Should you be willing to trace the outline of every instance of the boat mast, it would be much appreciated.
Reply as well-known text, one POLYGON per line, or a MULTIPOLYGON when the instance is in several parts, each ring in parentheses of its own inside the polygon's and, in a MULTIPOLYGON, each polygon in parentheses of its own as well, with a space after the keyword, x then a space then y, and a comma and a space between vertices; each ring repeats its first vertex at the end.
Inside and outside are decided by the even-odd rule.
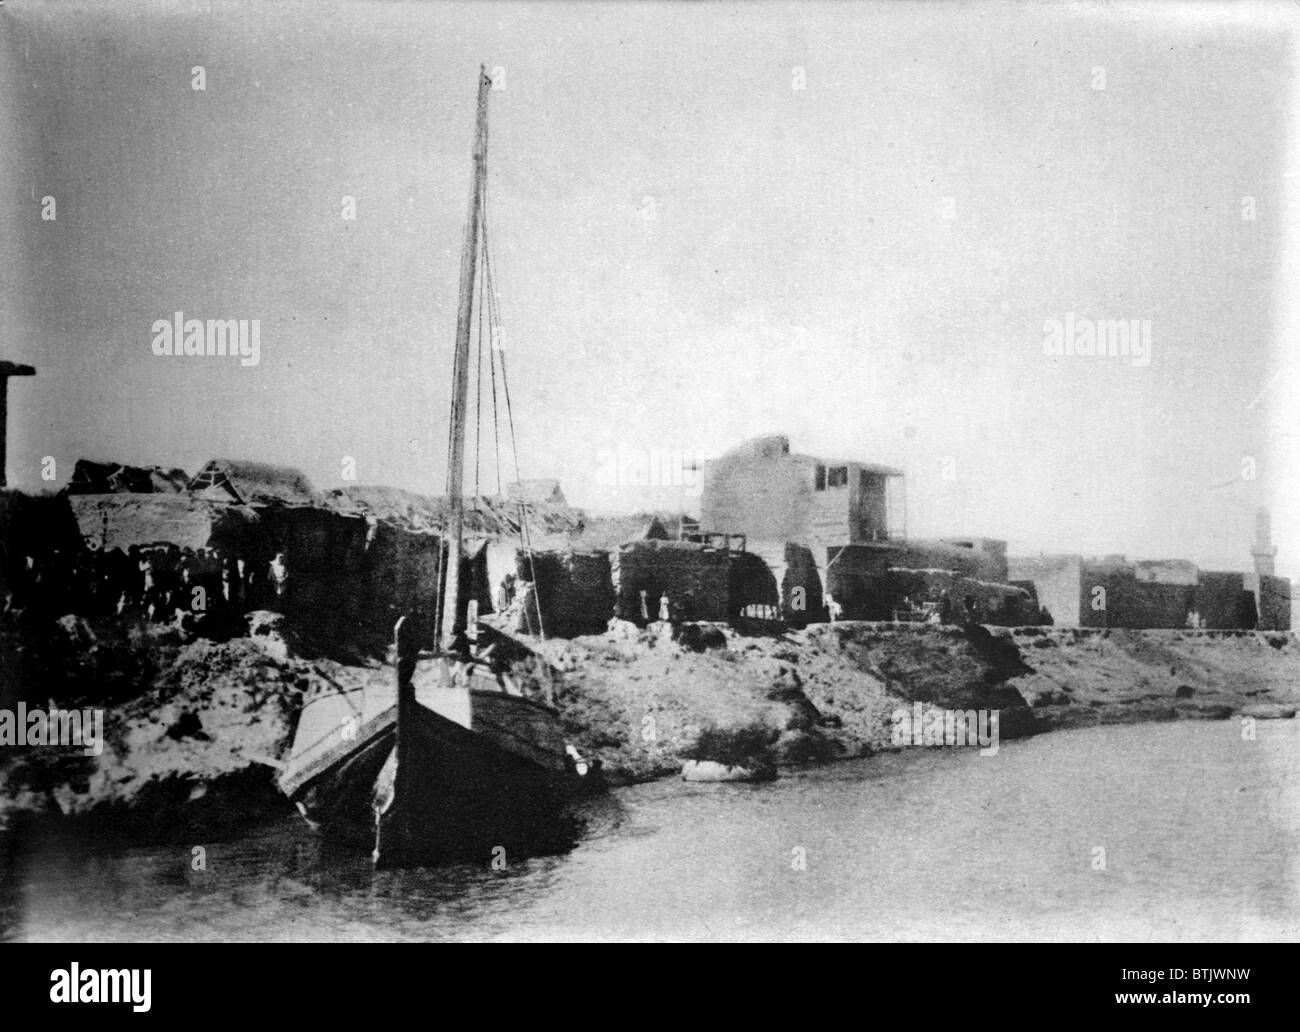
POLYGON ((481 226, 482 203, 486 171, 488 91, 492 82, 481 65, 478 88, 475 139, 473 151, 473 176, 461 263, 458 312, 455 347, 450 448, 446 490, 449 506, 448 532, 449 550, 444 599, 450 603, 450 614, 444 602, 441 628, 444 650, 450 650, 464 628, 460 598, 460 568, 463 555, 463 538, 464 507, 462 493, 469 368, 469 358, 475 282, 481 226))

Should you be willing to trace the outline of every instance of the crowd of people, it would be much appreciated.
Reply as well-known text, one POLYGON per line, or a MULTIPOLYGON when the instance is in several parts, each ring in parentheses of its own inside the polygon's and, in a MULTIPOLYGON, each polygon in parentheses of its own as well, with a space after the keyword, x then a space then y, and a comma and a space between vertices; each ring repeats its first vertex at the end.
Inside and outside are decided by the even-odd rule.
POLYGON ((11 554, 0 556, 0 612, 7 614, 31 610, 52 617, 72 613, 89 617, 134 617, 169 623, 180 613, 237 615, 257 609, 277 609, 288 587, 288 572, 283 552, 267 557, 209 547, 193 548, 161 543, 103 550, 87 549, 73 551, 57 548, 35 555, 11 554))

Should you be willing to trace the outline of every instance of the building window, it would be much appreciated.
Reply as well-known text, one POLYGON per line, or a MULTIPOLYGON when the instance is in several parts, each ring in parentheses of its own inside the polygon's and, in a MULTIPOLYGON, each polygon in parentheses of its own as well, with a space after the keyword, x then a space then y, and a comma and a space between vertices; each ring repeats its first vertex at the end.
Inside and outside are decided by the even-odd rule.
POLYGON ((827 488, 848 487, 848 469, 846 465, 841 467, 832 467, 826 470, 826 484, 827 488))
POLYGON ((815 491, 824 491, 826 488, 826 467, 821 464, 817 464, 815 470, 815 491))

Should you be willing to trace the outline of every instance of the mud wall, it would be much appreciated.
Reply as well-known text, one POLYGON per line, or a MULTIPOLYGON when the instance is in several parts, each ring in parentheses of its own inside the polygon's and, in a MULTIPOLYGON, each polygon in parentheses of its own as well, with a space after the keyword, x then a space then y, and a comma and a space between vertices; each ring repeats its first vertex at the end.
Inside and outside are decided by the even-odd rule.
POLYGON ((600 633, 605 629, 614 610, 614 590, 609 553, 601 551, 585 552, 570 550, 535 551, 530 554, 521 550, 516 555, 516 575, 520 581, 532 581, 534 586, 519 606, 520 618, 519 629, 531 634, 564 637, 600 633), (538 609, 542 623, 538 626, 538 609))
MULTIPOLYGON (((1033 581, 1040 603, 1048 609, 1057 625, 1143 629, 1186 629, 1189 613, 1196 612, 1207 629, 1249 629, 1257 626, 1258 592, 1254 582, 1242 573, 1201 571, 1194 583, 1183 571, 1183 565, 1174 562, 1134 564, 1119 558, 1091 559, 1067 555, 1011 558, 1009 568, 1013 579, 1033 581), (1151 568, 1163 573, 1163 567, 1176 568, 1176 574, 1151 580, 1151 568)), ((1270 597, 1264 629, 1270 629, 1285 615, 1289 622, 1289 598, 1270 597)))
POLYGON ((1292 586, 1290 581, 1285 578, 1275 576, 1250 574, 1245 577, 1246 590, 1254 593, 1257 616, 1257 626, 1263 630, 1290 630, 1292 619, 1292 586))
POLYGON ((435 636, 433 608, 439 593, 439 579, 447 551, 436 534, 411 532, 381 520, 369 524, 364 553, 361 594, 365 601, 363 610, 358 614, 360 627, 370 649, 382 648, 392 639, 394 626, 401 616, 409 614, 423 623, 422 644, 431 645, 435 636))
MULTIPOLYGON (((729 578, 730 592, 729 613, 734 616, 750 605, 775 606, 780 604, 780 592, 773 572, 760 556, 747 552, 732 552, 730 556, 729 578)), ((820 606, 820 582, 814 575, 813 583, 820 606)))
POLYGON ((286 576, 278 584, 268 568, 271 591, 267 607, 284 613, 293 631, 302 642, 321 648, 356 639, 364 610, 363 593, 356 589, 366 581, 365 556, 368 527, 364 517, 341 515, 317 508, 269 506, 258 511, 275 551, 282 554, 286 576))
POLYGON ((825 603, 821 573, 818 569, 811 549, 794 543, 786 543, 784 550, 784 561, 780 589, 780 597, 782 612, 788 622, 795 626, 800 626, 823 619, 825 603))
POLYGON ((53 549, 76 551, 82 548, 81 537, 67 498, 61 495, 28 495, 18 491, 0 489, 0 560, 21 560, 25 557, 42 555, 53 549))
MULTIPOLYGON (((1132 597, 1122 609, 1113 616, 1111 626, 1134 628, 1163 628, 1174 629, 1186 627, 1188 613, 1199 606, 1202 590, 1193 585, 1139 581, 1135 579, 1131 585, 1132 597)), ((1207 622, 1207 626, 1220 627, 1237 625, 1207 622)))
MULTIPOLYGON (((1202 571, 1195 592, 1195 607, 1207 629, 1229 629, 1255 626, 1254 598, 1245 591, 1244 574, 1235 572, 1210 572, 1202 571)), ((1144 626, 1162 626, 1155 624, 1148 624, 1144 626)))
POLYGON ((975 579, 947 570, 894 568, 879 574, 865 574, 833 565, 828 572, 832 593, 841 605, 843 618, 861 620, 893 620, 897 612, 939 602, 946 594, 948 620, 955 623, 971 622, 1008 626, 1031 625, 1039 622, 1038 607, 1032 593, 1020 587, 975 579))
POLYGON ((646 611, 650 621, 658 620, 660 597, 667 594, 674 615, 686 620, 724 621, 731 618, 731 553, 690 542, 660 541, 649 540, 625 545, 619 549, 616 612, 619 617, 640 624, 647 622, 642 615, 640 592, 646 591, 646 611))

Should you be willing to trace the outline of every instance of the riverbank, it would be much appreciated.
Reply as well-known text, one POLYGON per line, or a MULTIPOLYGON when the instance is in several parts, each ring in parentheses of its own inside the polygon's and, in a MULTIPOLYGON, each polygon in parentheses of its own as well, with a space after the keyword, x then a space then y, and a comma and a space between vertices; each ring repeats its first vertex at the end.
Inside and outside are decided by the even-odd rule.
MULTIPOLYGON (((1223 719, 1243 712, 1285 717, 1300 701, 1300 643, 1284 632, 1142 631, 892 625, 849 622, 772 634, 748 634, 720 625, 687 625, 679 638, 622 624, 603 635, 537 643, 536 649, 555 672, 556 698, 569 736, 586 754, 598 758, 615 785, 677 774, 702 737, 763 735, 776 762, 788 766, 866 755, 892 748, 893 713, 916 702, 945 709, 998 710, 1003 740, 1055 729, 1152 720, 1223 719)), ((295 658, 269 613, 253 619, 254 634, 221 642, 187 638, 179 631, 62 625, 39 636, 4 627, 0 657, 9 684, 44 684, 47 692, 24 691, 27 705, 103 706, 106 742, 98 757, 59 747, 0 748, 0 824, 11 827, 31 818, 72 821, 134 840, 228 834, 289 809, 274 785, 304 693, 319 685, 349 688, 392 681, 391 667, 295 658)))
POLYGON ((564 713, 576 742, 602 759, 617 779, 635 780, 678 773, 682 758, 706 727, 735 730, 760 724, 776 730, 775 759, 784 764, 863 756, 893 748, 894 712, 915 702, 948 710, 999 709, 1001 737, 1007 739, 1059 729, 1153 720, 1223 719, 1245 711, 1264 716, 1293 715, 1300 700, 1300 643, 1287 632, 1189 631, 967 627, 843 622, 767 637, 750 637, 719 626, 687 638, 689 644, 666 642, 647 632, 543 643, 541 650, 566 676, 564 713))

